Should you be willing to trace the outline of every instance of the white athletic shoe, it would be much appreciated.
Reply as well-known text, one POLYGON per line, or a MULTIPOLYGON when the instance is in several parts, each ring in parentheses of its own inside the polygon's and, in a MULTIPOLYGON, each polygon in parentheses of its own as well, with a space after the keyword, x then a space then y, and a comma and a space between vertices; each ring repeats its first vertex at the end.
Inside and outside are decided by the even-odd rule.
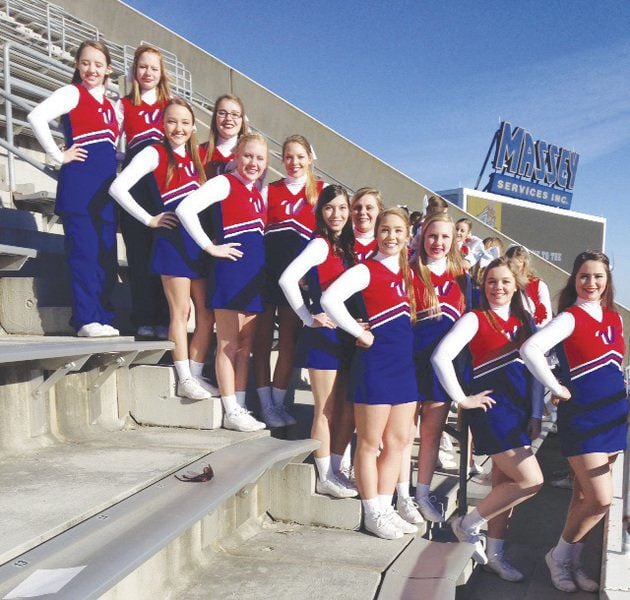
POLYGON ((438 452, 437 467, 446 470, 453 470, 458 468, 458 464, 450 453, 441 449, 438 452))
POLYGON ((488 558, 483 547, 482 536, 479 531, 470 531, 463 528, 461 524, 463 517, 459 516, 451 522, 451 527, 454 534, 460 542, 464 542, 472 544, 474 546, 474 550, 472 558, 476 562, 481 565, 486 565, 488 562, 488 558))
POLYGON ((201 400, 211 398, 210 393, 201 386, 195 378, 191 377, 178 381, 177 388, 177 396, 197 400, 201 400))
POLYGON ((521 572, 508 562, 503 553, 498 554, 493 554, 488 556, 488 563, 482 568, 489 572, 493 572, 506 581, 515 582, 521 582, 524 578, 523 572, 521 572))
POLYGON ((280 415, 273 404, 266 406, 261 404, 261 413, 262 421, 270 428, 278 428, 286 426, 284 420, 280 415))
POLYGON ((412 498, 408 497, 402 498, 398 497, 396 505, 396 511, 407 523, 415 524, 424 522, 424 519, 418 509, 418 505, 412 498))
POLYGON ((563 561, 556 560, 552 555, 554 548, 552 548, 545 556, 545 561, 549 569, 552 583, 558 590, 566 592, 577 592, 577 587, 572 576, 572 568, 570 559, 563 561))
POLYGON ((331 496, 335 498, 352 498, 357 496, 358 494, 357 490, 346 487, 336 476, 332 475, 327 480, 323 481, 318 478, 316 484, 316 493, 331 496))
POLYGON ((251 415, 249 411, 239 406, 237 406, 232 412, 224 414, 223 423, 223 428, 243 432, 255 432, 266 428, 265 424, 257 420, 251 415))
POLYGON ((386 509, 386 512, 392 512, 391 519, 395 526, 404 534, 416 534, 418 531, 418 527, 404 519, 392 506, 391 506, 386 509))
POLYGON ((474 460, 472 466, 469 466, 468 471, 468 476, 474 476, 479 475, 484 473, 484 469, 483 465, 477 464, 474 460))
POLYGON ((102 329, 104 333, 102 334, 105 336, 120 336, 120 331, 112 326, 108 324, 101 324, 102 329))
POLYGON ((424 519, 427 521, 440 523, 445 522, 445 517, 442 512, 435 507, 428 496, 418 498, 417 496, 415 500, 419 511, 424 519))
POLYGON ((378 537, 391 540, 398 539, 403 537, 403 533, 395 524, 392 518, 393 510, 391 511, 384 511, 373 515, 365 514, 364 519, 364 528, 378 537))
POLYGON ((584 591, 593 593, 599 591, 599 583, 587 575, 580 564, 573 564, 572 570, 573 574, 573 578, 579 589, 584 591))
POLYGON ((194 377, 195 381, 206 391, 210 393, 214 397, 219 397, 220 393, 219 388, 215 386, 208 380, 202 377, 194 377))
POLYGON ((101 324, 96 322, 92 322, 83 325, 77 332, 77 337, 106 337, 110 335, 107 331, 102 328, 105 327, 101 324))
POLYGON ((137 328, 136 335, 139 337, 144 337, 151 338, 155 337, 155 330, 153 326, 146 325, 142 325, 137 328))

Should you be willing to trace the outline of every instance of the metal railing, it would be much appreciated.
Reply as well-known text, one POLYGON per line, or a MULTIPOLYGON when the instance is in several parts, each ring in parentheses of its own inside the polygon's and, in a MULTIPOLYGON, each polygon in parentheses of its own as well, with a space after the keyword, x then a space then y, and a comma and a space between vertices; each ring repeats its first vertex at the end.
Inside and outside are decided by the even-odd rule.
MULTIPOLYGON (((624 453, 622 492, 622 553, 625 555, 630 555, 630 426, 627 433, 627 447, 624 453)), ((630 366, 626 366, 625 371, 626 397, 630 400, 630 366)))

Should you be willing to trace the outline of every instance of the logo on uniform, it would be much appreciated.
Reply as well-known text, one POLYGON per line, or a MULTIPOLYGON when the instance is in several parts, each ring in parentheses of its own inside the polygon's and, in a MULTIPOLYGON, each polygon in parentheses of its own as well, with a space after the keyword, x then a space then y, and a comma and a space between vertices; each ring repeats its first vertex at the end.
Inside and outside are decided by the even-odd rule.
POLYGON ((395 291, 399 297, 404 297, 408 294, 406 294, 406 289, 404 281, 398 283, 394 282, 390 282, 390 287, 395 290, 395 291))
POLYGON ((256 196, 257 197, 250 197, 249 200, 250 202, 254 207, 257 213, 262 213, 263 209, 263 203, 260 197, 256 196))
POLYGON ((453 282, 452 281, 448 281, 440 285, 435 286, 435 291, 438 296, 441 297, 447 296, 450 291, 453 284, 453 282))
POLYGON ((112 124, 113 120, 114 114, 112 109, 108 108, 107 109, 99 108, 99 111, 101 114, 105 123, 105 124, 109 125, 112 124))
POLYGON ((154 125, 158 123, 161 117, 161 110, 160 108, 150 111, 144 111, 146 110, 139 111, 138 115, 144 118, 146 124, 154 125))
POLYGON ((299 214, 304 206, 305 202, 304 198, 300 198, 297 202, 294 203, 289 200, 284 200, 280 202, 281 206, 284 207, 284 211, 286 215, 295 215, 299 214))
POLYGON ((507 338, 511 341, 515 341, 516 338, 518 333, 518 325, 514 325, 511 329, 504 329, 504 332, 507 338))
POLYGON ((602 342, 606 345, 612 345, 615 341, 615 331, 612 326, 608 326, 605 330, 598 330, 595 335, 601 338, 602 342))
POLYGON ((193 162, 189 161, 188 163, 179 165, 184 171, 188 177, 192 177, 196 174, 196 170, 193 162))

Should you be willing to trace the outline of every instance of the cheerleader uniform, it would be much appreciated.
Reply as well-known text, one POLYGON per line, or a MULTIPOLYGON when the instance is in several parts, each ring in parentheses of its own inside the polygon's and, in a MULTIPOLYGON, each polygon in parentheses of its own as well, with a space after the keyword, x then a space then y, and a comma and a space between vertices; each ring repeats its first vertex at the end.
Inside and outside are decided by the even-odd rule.
MULTIPOLYGON (((147 325, 151 326, 158 325, 167 326, 169 322, 168 306, 159 277, 152 275, 150 266, 153 241, 153 232, 122 209, 120 213, 120 228, 126 248, 132 304, 132 321, 136 327, 147 325)), ((163 111, 168 101, 157 102, 157 94, 154 89, 142 94, 140 104, 135 106, 129 97, 120 99, 117 106, 118 110, 123 116, 123 127, 126 138, 126 152, 123 169, 127 167, 135 156, 143 149, 159 142, 163 139, 163 111)), ((163 210, 163 206, 156 194, 151 175, 148 174, 132 187, 130 192, 138 204, 151 215, 155 216, 163 210)))
POLYGON ((202 227, 197 215, 209 207, 216 244, 239 243, 238 249, 243 252, 243 256, 235 261, 225 258, 214 258, 209 262, 207 307, 213 309, 223 309, 254 313, 263 311, 262 296, 265 258, 263 236, 266 219, 265 199, 253 182, 249 182, 236 173, 216 177, 208 181, 178 208, 177 215, 200 247, 205 248, 212 243, 202 227))
POLYGON ((561 341, 558 353, 563 373, 561 379, 571 393, 571 398, 558 404, 558 430, 563 456, 572 456, 598 452, 615 453, 626 449, 628 404, 623 375, 622 364, 625 350, 621 317, 616 311, 602 307, 598 302, 586 302, 579 299, 575 305, 568 308, 528 341, 522 351, 524 360, 534 375, 554 393, 560 393, 560 385, 551 372, 544 358, 544 352, 561 341))
POLYGON ((205 163, 204 167, 205 173, 208 180, 216 176, 225 174, 235 169, 235 155, 233 151, 237 142, 237 137, 226 139, 219 137, 218 142, 213 149, 210 159, 206 162, 206 157, 209 146, 209 141, 199 145, 199 150, 202 163, 205 163))
MULTIPOLYGON (((264 301, 274 305, 288 305, 287 301, 278 284, 278 280, 291 261, 302 251, 313 236, 313 231, 315 227, 315 217, 313 207, 306 198, 305 177, 299 179, 287 178, 268 184, 268 202, 267 225, 265 232, 266 282, 264 297, 264 301), (294 189, 301 184, 298 190, 294 189)), ((317 180, 317 194, 324 188, 324 182, 317 180)))
POLYGON ((432 362, 445 389, 455 402, 461 402, 466 397, 458 382, 452 363, 453 358, 465 345, 469 344, 473 367, 472 378, 470 382, 470 394, 474 395, 487 390, 493 390, 489 395, 496 403, 486 412, 479 408, 467 411, 474 442, 474 453, 478 455, 493 455, 507 450, 531 445, 531 440, 525 431, 530 417, 540 418, 542 413, 542 388, 534 386, 533 379, 520 358, 517 342, 519 332, 523 326, 522 321, 510 314, 509 305, 490 311, 475 310, 462 317, 436 350, 432 358, 432 362))
POLYGON ((333 329, 321 327, 313 328, 313 315, 324 312, 320 302, 322 294, 338 276, 342 274, 348 267, 342 258, 334 253, 331 243, 322 237, 317 236, 307 244, 303 252, 294 259, 281 276, 279 284, 290 305, 306 326, 304 333, 305 358, 303 367, 322 370, 336 370, 348 368, 354 351, 354 343, 337 328, 333 329), (309 306, 306 305, 298 283, 304 277, 308 287, 306 294, 309 306))
POLYGON ((374 257, 378 251, 378 247, 377 242, 373 234, 367 234, 369 235, 358 233, 355 229, 355 240, 354 249, 357 262, 364 262, 369 259, 374 257))
MULTIPOLYGON (((442 387, 431 365, 430 358, 437 345, 467 309, 470 305, 471 283, 470 278, 466 275, 466 292, 462 291, 458 282, 448 273, 446 260, 442 259, 429 264, 431 280, 436 292, 441 311, 440 315, 430 315, 424 297, 425 286, 419 277, 414 277, 414 289, 417 309, 416 322, 413 328, 413 353, 418 384, 420 401, 450 402, 451 400, 442 387)), ((463 373, 467 357, 463 354, 458 360, 458 372, 463 373)))
POLYGON ((340 277, 322 297, 322 303, 326 311, 341 327, 355 338, 360 337, 364 331, 344 306, 343 302, 357 292, 361 293, 370 329, 374 336, 374 342, 370 348, 357 348, 353 360, 351 389, 354 402, 362 404, 388 404, 393 405, 417 401, 418 393, 412 356, 413 336, 410 320, 410 310, 407 292, 397 256, 386 256, 378 253, 375 257, 355 266, 340 277))
POLYGON ((62 218, 65 236, 64 243, 70 272, 73 297, 73 309, 70 324, 78 330, 85 324, 94 322, 108 325, 112 323, 114 315, 111 309, 110 297, 115 283, 117 262, 115 213, 113 202, 107 191, 116 173, 116 146, 119 133, 119 126, 114 107, 104 95, 104 87, 89 90, 81 84, 73 84, 59 89, 32 111, 28 117, 36 136, 48 154, 61 163, 64 155, 56 146, 47 123, 60 116, 67 149, 76 144, 86 149, 88 153, 85 161, 73 161, 62 165, 59 174, 55 210, 62 218))

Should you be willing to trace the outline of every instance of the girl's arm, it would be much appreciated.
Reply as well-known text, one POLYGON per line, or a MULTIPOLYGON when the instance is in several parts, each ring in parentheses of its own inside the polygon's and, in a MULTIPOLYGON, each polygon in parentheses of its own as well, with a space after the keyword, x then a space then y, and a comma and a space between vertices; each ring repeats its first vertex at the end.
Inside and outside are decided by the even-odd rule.
POLYGON ((325 313, 313 316, 306 306, 298 283, 310 269, 324 262, 328 254, 328 246, 324 240, 319 237, 310 241, 305 248, 288 266, 282 274, 279 280, 279 284, 290 306, 307 327, 324 327, 334 328, 334 324, 326 317, 325 313))
POLYGON ((476 395, 466 396, 458 380, 453 364, 453 360, 474 337, 478 331, 479 327, 478 317, 475 313, 469 312, 462 316, 438 345, 431 358, 431 363, 442 386, 455 405, 466 409, 481 408, 486 411, 496 402, 487 395, 493 390, 487 390, 476 395))
POLYGON ((198 214, 210 206, 227 198, 230 191, 230 184, 228 179, 221 175, 208 180, 199 188, 185 198, 176 209, 176 214, 187 231, 196 243, 206 252, 218 258, 227 258, 231 260, 236 260, 244 255, 238 248, 241 243, 229 243, 221 245, 215 245, 202 228, 198 214))
POLYGON ((133 217, 145 225, 152 228, 159 227, 175 228, 179 222, 173 212, 167 211, 155 216, 150 214, 138 204, 129 191, 141 178, 155 170, 159 163, 159 156, 157 150, 152 147, 147 147, 137 154, 127 167, 119 174, 109 188, 109 193, 120 206, 133 217))
POLYGON ((567 338, 573 333, 575 326, 574 316, 567 312, 563 312, 555 318, 547 325, 528 339, 521 347, 520 352, 525 364, 531 373, 557 397, 566 400, 570 398, 570 392, 554 376, 547 362, 545 355, 550 349, 567 338))
POLYGON ((122 102, 122 98, 119 98, 114 105, 115 114, 118 121, 119 126, 120 134, 118 141, 117 152, 117 160, 122 162, 124 159, 126 151, 126 133, 124 129, 124 103, 122 102))
POLYGON ((28 114, 27 118, 35 136, 46 153, 60 165, 75 160, 84 160, 88 153, 83 148, 82 153, 70 152, 75 146, 63 152, 57 146, 50 130, 49 122, 71 111, 79 104, 79 90, 73 85, 67 85, 55 91, 49 97, 39 104, 28 114))
POLYGON ((357 338, 361 346, 368 347, 373 344, 373 334, 365 329, 352 317, 344 303, 350 296, 367 288, 370 281, 370 271, 364 264, 358 264, 339 276, 321 296, 321 305, 324 310, 340 328, 357 338))

